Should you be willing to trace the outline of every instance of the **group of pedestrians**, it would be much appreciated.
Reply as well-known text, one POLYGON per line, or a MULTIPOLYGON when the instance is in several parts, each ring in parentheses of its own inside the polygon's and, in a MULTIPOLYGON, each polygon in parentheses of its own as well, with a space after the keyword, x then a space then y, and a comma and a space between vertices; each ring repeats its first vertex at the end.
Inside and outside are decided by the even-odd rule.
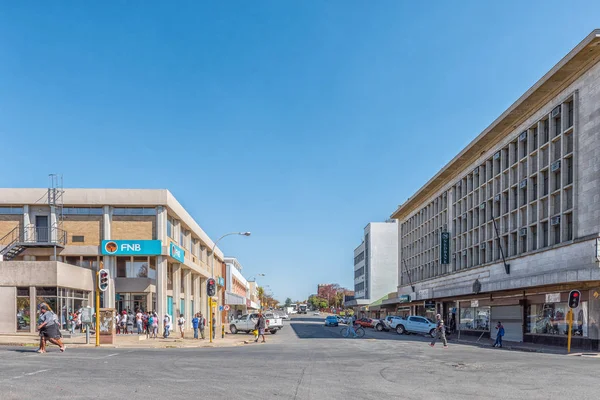
POLYGON ((134 334, 134 330, 138 335, 145 334, 147 338, 157 338, 158 332, 158 317, 156 312, 146 312, 140 309, 137 309, 134 315, 130 310, 123 310, 122 313, 115 316, 116 321, 116 334, 134 334))

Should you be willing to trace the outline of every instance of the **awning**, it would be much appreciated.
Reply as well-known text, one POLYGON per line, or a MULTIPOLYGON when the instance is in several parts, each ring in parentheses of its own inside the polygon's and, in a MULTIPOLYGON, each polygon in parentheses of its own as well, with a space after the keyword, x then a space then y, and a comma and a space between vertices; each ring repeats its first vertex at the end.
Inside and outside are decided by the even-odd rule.
POLYGON ((230 305, 246 305, 246 298, 236 294, 228 292, 226 292, 225 295, 225 304, 230 305))

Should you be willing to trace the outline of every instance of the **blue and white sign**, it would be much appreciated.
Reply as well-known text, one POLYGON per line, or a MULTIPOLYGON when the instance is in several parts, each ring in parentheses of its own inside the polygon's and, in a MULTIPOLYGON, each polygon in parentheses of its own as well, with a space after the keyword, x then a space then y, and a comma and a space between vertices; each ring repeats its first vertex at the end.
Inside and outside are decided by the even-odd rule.
POLYGON ((159 240, 102 240, 101 253, 103 255, 141 255, 139 256, 160 255, 162 252, 162 242, 159 240))
POLYGON ((169 252, 170 256, 182 263, 184 263, 185 259, 185 250, 178 246, 173 243, 171 243, 169 247, 169 252))

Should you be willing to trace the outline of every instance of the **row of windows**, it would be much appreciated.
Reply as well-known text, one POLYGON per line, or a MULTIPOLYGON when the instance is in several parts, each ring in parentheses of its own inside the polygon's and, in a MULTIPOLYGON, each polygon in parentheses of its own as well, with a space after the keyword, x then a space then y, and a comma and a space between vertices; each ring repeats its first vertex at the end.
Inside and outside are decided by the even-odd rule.
POLYGON ((17 215, 19 214, 23 214, 23 207, 14 207, 11 206, 7 207, 0 207, 0 215, 13 215, 13 214, 17 215))
POLYGON ((365 268, 364 266, 355 271, 355 279, 359 277, 364 275, 365 273, 365 268))
POLYGON ((356 265, 365 259, 365 255, 364 251, 357 256, 355 256, 354 261, 354 265, 356 265))
POLYGON ((190 249, 194 256, 199 257, 200 252, 204 252, 204 246, 200 246, 200 240, 194 237, 191 238, 191 243, 190 240, 191 232, 180 225, 179 229, 176 229, 176 220, 168 216, 167 221, 167 236, 174 240, 182 247, 186 249, 190 249))
POLYGON ((449 266, 439 264, 439 234, 450 215, 446 214, 436 222, 440 214, 432 213, 431 202, 402 225, 402 256, 408 266, 412 281, 431 278, 441 274, 500 260, 500 247, 506 256, 514 256, 573 239, 574 173, 574 101, 570 98, 560 104, 488 159, 458 180, 449 193, 452 197, 451 249, 452 259, 449 266))

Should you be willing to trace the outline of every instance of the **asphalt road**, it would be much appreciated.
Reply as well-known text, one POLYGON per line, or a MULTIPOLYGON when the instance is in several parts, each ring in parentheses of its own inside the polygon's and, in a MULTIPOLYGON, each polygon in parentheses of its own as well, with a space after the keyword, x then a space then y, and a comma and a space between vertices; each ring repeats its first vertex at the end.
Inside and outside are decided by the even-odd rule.
POLYGON ((324 328, 321 317, 297 316, 275 336, 267 335, 267 343, 226 348, 172 349, 68 349, 63 355, 53 346, 48 354, 38 355, 30 348, 0 347, 0 399, 42 399, 132 398, 157 399, 162 398, 185 399, 190 398, 239 400, 256 399, 493 399, 533 399, 596 398, 600 359, 510 351, 454 344, 445 349, 440 345, 430 349, 425 338, 368 330, 364 339, 345 339, 339 334, 340 328, 324 328))

